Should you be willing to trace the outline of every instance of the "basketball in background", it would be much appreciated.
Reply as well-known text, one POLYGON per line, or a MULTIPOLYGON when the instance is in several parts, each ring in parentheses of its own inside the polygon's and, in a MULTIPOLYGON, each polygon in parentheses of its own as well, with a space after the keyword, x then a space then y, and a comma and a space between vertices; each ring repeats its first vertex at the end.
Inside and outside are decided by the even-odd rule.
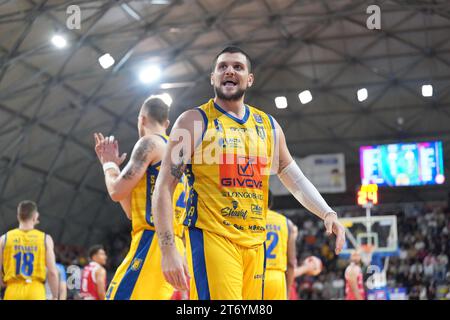
POLYGON ((323 269, 323 265, 321 259, 315 256, 308 256, 304 261, 303 263, 306 267, 307 265, 308 271, 307 270, 306 274, 312 276, 316 276, 320 274, 323 269))

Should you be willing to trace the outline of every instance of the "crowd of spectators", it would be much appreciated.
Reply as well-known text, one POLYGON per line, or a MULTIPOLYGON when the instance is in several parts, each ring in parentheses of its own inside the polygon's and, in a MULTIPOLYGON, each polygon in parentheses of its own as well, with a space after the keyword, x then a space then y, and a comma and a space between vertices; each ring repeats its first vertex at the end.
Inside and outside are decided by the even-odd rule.
MULTIPOLYGON (((386 271, 387 284, 388 288, 405 288, 407 299, 450 299, 450 275, 448 262, 450 251, 449 233, 450 229, 450 208, 440 205, 409 204, 405 205, 397 205, 393 212, 393 208, 375 208, 373 215, 397 215, 398 244, 399 249, 396 255, 390 257, 388 267, 386 271)), ((334 240, 326 236, 323 223, 306 213, 294 214, 289 211, 288 215, 299 228, 299 234, 297 240, 297 251, 299 262, 309 255, 315 255, 321 258, 324 264, 324 269, 321 275, 314 277, 304 276, 297 279, 300 299, 343 299, 345 286, 344 271, 350 261, 338 257, 333 253, 334 245, 334 240)), ((345 208, 338 213, 344 217, 365 215, 360 209, 345 208)), ((371 275, 363 267, 364 279, 371 275)))

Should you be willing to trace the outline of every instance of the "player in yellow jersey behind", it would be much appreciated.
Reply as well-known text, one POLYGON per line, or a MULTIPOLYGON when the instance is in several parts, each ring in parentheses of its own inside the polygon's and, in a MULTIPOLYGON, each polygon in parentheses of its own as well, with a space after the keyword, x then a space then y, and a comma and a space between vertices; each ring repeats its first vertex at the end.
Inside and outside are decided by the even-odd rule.
MULTIPOLYGON (((106 187, 112 200, 120 203, 132 225, 132 239, 129 252, 122 263, 118 268, 110 284, 106 294, 106 300, 139 300, 143 299, 166 300, 170 299, 173 293, 173 288, 164 278, 161 268, 161 254, 154 228, 151 197, 159 171, 161 159, 166 149, 167 138, 165 134, 169 124, 168 116, 169 108, 160 98, 151 97, 146 100, 141 108, 138 118, 138 125, 139 139, 132 152, 130 159, 122 171, 118 168, 125 160, 126 154, 119 155, 119 148, 117 140, 113 136, 105 137, 100 133, 95 134, 95 150, 104 170, 106 187)), ((176 246, 179 253, 184 255, 184 247, 181 239, 183 227, 178 221, 184 217, 185 195, 184 187, 180 179, 174 198, 175 214, 176 246)))
POLYGON ((295 232, 295 225, 288 218, 283 215, 271 210, 273 203, 273 196, 269 192, 269 209, 267 213, 266 232, 266 267, 264 285, 264 300, 287 300, 288 296, 288 289, 291 288, 295 278, 295 271, 297 266, 296 249, 296 240, 297 232, 295 232))
POLYGON ((19 203, 17 211, 17 216, 19 223, 19 227, 9 231, 0 238, 0 272, 2 268, 4 274, 0 273, 0 285, 3 283, 6 285, 4 300, 46 300, 45 284, 44 284, 47 276, 53 297, 58 297, 58 272, 56 266, 53 240, 50 236, 34 228, 39 222, 39 215, 37 206, 34 202, 25 200, 19 203))
POLYGON ((214 58, 210 80, 215 92, 215 97, 199 107, 187 111, 180 115, 171 131, 169 144, 162 163, 153 198, 155 225, 160 242, 163 272, 167 280, 177 288, 186 290, 189 274, 191 278, 191 299, 262 299, 265 256, 264 243, 266 239, 266 219, 269 179, 270 173, 277 173, 281 181, 300 203, 324 221, 327 234, 336 234, 336 253, 340 253, 345 241, 344 227, 338 222, 337 215, 327 204, 317 190, 303 174, 289 152, 283 132, 277 122, 268 114, 243 102, 245 94, 254 81, 250 57, 241 48, 227 47, 214 58), (184 223, 189 228, 187 234, 187 261, 177 252, 173 227, 172 195, 176 185, 184 172, 189 182, 189 196, 184 223))

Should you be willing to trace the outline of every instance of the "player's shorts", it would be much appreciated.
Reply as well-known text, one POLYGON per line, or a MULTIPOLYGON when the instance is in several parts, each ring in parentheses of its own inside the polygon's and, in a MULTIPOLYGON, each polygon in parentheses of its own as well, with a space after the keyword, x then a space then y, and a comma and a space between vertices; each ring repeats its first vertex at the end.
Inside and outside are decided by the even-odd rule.
POLYGON ((4 300, 46 300, 46 294, 45 287, 44 283, 38 281, 34 281, 27 283, 24 281, 12 281, 8 282, 4 296, 4 300))
POLYGON ((186 234, 186 249, 190 275, 191 275, 190 288, 190 300, 262 300, 264 282, 265 256, 265 246, 262 244, 255 248, 249 248, 243 247, 232 242, 228 239, 211 232, 195 228, 189 228, 186 234))
POLYGON ((265 273, 264 294, 264 300, 287 300, 286 277, 286 273, 280 270, 273 270, 267 269, 265 273))
MULTIPOLYGON (((118 268, 109 286, 106 296, 106 300, 168 300, 172 297, 174 290, 172 286, 166 281, 162 272, 161 263, 161 253, 156 233, 151 230, 145 230, 133 236, 129 251, 124 260, 118 268)), ((175 236, 175 243, 180 254, 184 255, 184 246, 181 238, 175 236)))

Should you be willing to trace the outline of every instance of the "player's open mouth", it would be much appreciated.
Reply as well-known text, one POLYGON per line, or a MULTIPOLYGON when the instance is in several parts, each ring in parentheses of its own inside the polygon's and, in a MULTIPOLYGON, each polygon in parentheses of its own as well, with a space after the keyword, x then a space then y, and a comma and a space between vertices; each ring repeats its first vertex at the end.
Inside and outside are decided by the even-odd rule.
POLYGON ((233 81, 229 80, 225 81, 222 84, 223 86, 228 87, 233 87, 237 85, 237 83, 233 81))

